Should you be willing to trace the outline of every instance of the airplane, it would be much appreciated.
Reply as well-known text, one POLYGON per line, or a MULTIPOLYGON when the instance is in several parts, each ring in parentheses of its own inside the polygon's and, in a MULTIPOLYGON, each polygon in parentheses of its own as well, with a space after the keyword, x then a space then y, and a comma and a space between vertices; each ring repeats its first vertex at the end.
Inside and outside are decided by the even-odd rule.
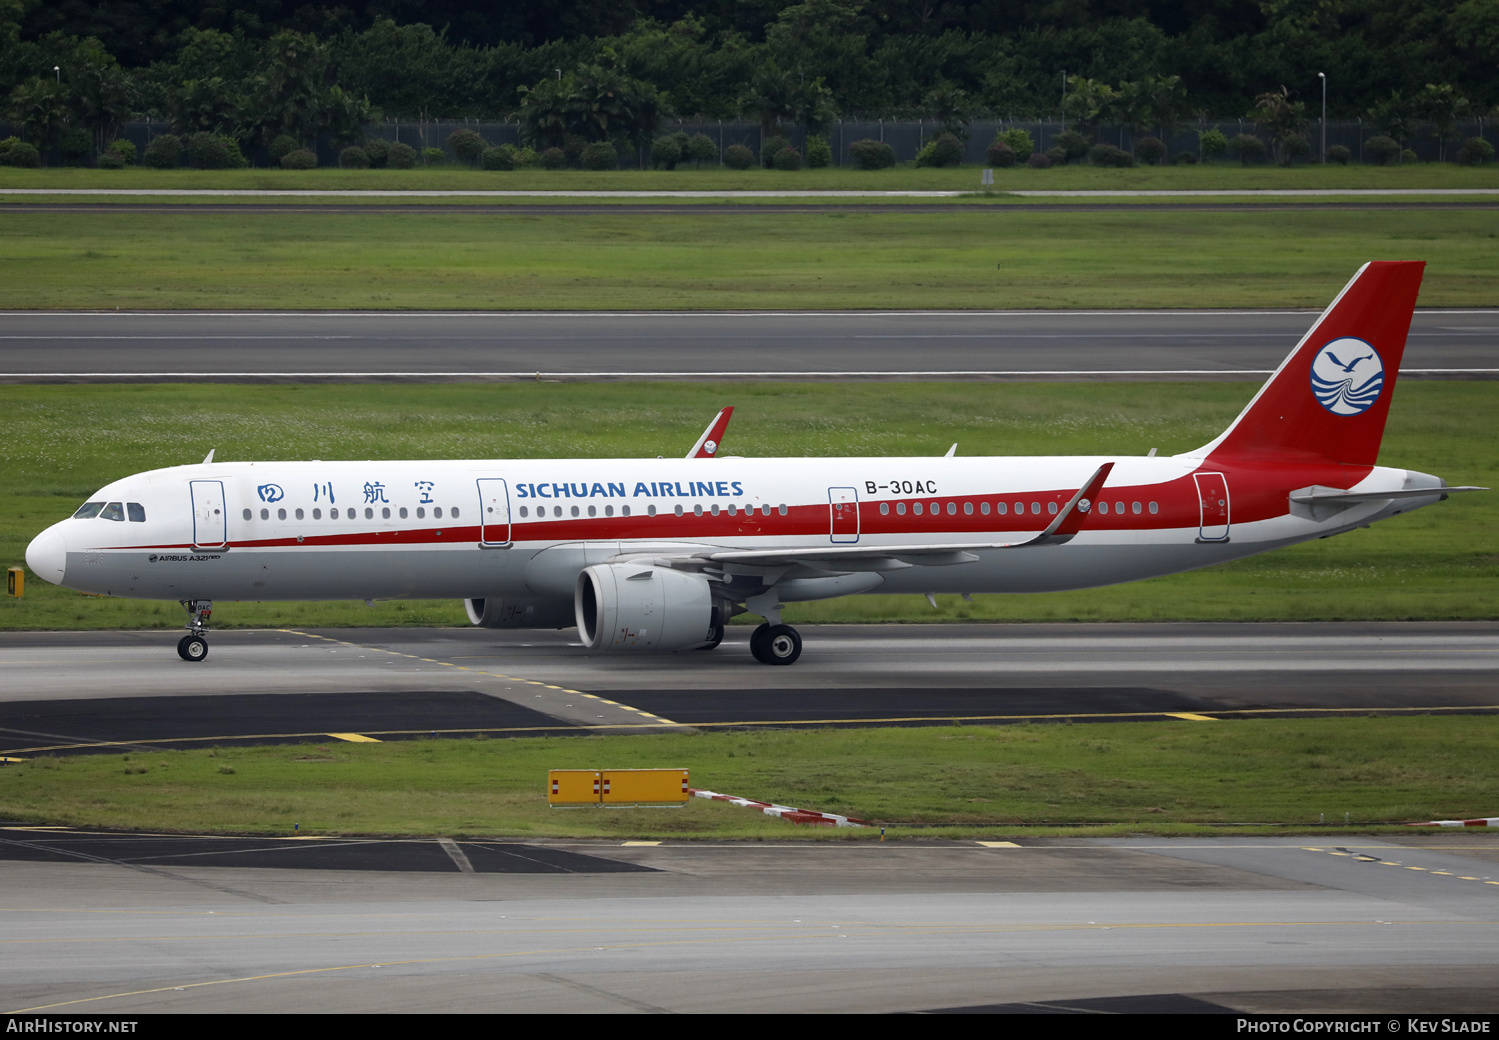
MULTIPOLYGON (((1201 448, 1173 456, 862 458, 718 458, 707 468, 696 459, 214 462, 149 471, 114 481, 29 543, 26 563, 42 579, 87 593, 180 601, 190 616, 177 650, 184 661, 204 661, 213 600, 461 598, 475 623, 498 628, 576 628, 589 650, 616 653, 685 651, 716 648, 730 618, 748 612, 765 618, 750 637, 750 653, 763 664, 790 665, 802 654, 802 636, 780 616, 784 604, 869 593, 1023 593, 1099 587, 1199 568, 1358 528, 1468 491, 1429 474, 1375 464, 1424 268, 1420 261, 1364 264, 1230 426, 1201 448)), ((725 408, 689 455, 721 440, 725 408)))

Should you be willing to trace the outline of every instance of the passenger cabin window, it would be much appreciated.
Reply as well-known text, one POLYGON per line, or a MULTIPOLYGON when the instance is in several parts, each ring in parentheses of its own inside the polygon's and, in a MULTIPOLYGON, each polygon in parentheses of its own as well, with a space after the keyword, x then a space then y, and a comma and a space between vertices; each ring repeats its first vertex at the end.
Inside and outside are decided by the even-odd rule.
POLYGON ((144 507, 141 503, 127 503, 128 520, 132 522, 145 522, 146 519, 144 507))
POLYGON ((105 502, 89 502, 81 506, 74 514, 74 518, 87 519, 97 517, 100 512, 105 506, 105 502))
POLYGON ((100 513, 100 518, 114 521, 123 522, 125 518, 122 503, 116 502, 109 502, 100 513))
POLYGON ((248 521, 252 519, 252 510, 248 508, 244 508, 242 512, 242 516, 244 520, 248 521))

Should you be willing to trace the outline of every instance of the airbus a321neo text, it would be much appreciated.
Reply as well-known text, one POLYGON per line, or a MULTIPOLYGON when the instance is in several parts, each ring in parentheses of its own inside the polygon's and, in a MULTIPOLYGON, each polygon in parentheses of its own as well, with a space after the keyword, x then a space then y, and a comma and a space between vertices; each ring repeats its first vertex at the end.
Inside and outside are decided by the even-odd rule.
POLYGON ((1375 465, 1424 267, 1418 262, 1374 262, 1359 271, 1228 429, 1204 447, 1171 457, 713 458, 728 415, 722 413, 687 458, 348 462, 214 462, 142 472, 108 484, 71 516, 42 532, 26 550, 30 569, 48 581, 94 594, 181 601, 190 616, 178 653, 191 662, 207 657, 206 626, 213 601, 461 597, 474 624, 498 628, 576 628, 589 649, 617 654, 715 648, 730 618, 745 611, 765 618, 749 642, 757 661, 790 665, 801 654, 801 637, 780 619, 783 604, 868 593, 1025 593, 1102 586, 1184 571, 1358 528, 1442 500, 1454 489, 1434 475, 1375 465))

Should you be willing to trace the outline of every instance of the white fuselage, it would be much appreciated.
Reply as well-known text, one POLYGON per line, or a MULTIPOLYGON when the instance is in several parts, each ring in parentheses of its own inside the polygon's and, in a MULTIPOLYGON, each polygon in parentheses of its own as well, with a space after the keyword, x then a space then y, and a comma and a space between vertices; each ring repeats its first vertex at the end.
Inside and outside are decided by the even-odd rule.
POLYGON ((1439 500, 1438 481, 1404 470, 1325 463, 1224 467, 1195 456, 1123 458, 1096 457, 552 460, 209 463, 140 473, 108 485, 89 499, 107 508, 55 524, 35 540, 27 558, 42 577, 77 590, 116 596, 178 600, 292 600, 511 596, 560 604, 571 599, 579 572, 592 563, 708 548, 746 549, 1021 542, 1043 530, 1101 463, 1116 463, 1079 532, 1067 544, 973 552, 947 566, 838 567, 819 580, 815 566, 782 599, 812 599, 851 593, 1036 592, 1106 585, 1191 569, 1338 532, 1439 500), (1317 518, 1289 506, 1288 493, 1314 484, 1367 492, 1433 486, 1430 497, 1367 501, 1317 518))

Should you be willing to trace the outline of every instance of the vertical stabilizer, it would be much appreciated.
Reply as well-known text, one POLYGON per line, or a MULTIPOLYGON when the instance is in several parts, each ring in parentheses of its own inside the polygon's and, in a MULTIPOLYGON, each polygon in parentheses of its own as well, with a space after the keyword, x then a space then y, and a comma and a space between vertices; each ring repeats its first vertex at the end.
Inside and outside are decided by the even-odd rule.
POLYGON ((1314 458, 1355 465, 1374 465, 1377 457, 1425 265, 1421 262, 1370 262, 1359 270, 1236 420, 1218 439, 1188 455, 1223 459, 1314 458))

